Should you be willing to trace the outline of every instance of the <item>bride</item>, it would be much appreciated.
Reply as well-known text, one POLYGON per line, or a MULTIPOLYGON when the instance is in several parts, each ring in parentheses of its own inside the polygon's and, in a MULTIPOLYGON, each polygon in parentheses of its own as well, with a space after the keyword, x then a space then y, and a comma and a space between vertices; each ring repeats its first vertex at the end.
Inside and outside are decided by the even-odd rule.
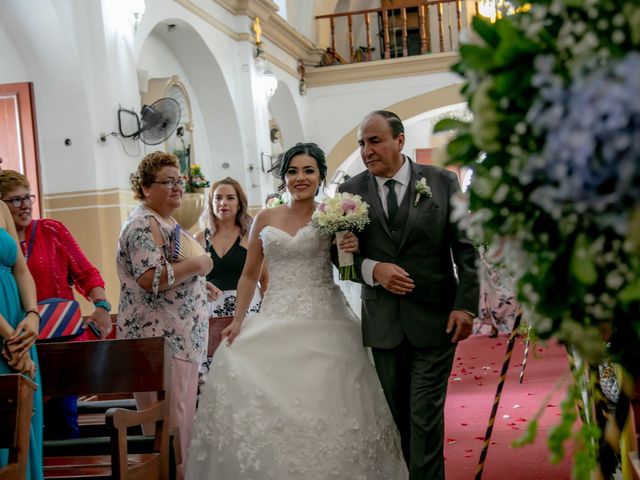
MULTIPOLYGON (((324 154, 316 144, 308 143, 295 145, 284 154, 279 174, 291 196, 288 204, 258 212, 251 229, 247 259, 238 287, 238 305, 235 318, 222 334, 225 340, 215 352, 212 375, 202 391, 187 463, 187 479, 240 480, 339 480, 400 480, 408 478, 401 453, 399 437, 375 371, 362 344, 360 326, 338 287, 333 283, 330 241, 319 237, 309 222, 315 206, 314 197, 325 178, 327 169, 324 154), (245 315, 265 257, 268 261, 271 281, 259 314, 245 315)), ((357 238, 350 234, 339 246, 346 251, 357 251, 357 238)))

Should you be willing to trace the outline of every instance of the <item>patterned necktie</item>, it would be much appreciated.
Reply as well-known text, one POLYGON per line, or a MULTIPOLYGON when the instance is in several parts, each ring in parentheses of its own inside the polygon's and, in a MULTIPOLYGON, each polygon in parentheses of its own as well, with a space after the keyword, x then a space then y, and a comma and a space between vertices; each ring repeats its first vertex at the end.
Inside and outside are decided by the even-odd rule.
POLYGON ((385 182, 385 186, 387 187, 388 191, 386 199, 387 203, 387 209, 388 219, 389 223, 393 223, 393 221, 397 212, 398 208, 397 198, 394 185, 395 186, 396 180, 390 179, 385 182))

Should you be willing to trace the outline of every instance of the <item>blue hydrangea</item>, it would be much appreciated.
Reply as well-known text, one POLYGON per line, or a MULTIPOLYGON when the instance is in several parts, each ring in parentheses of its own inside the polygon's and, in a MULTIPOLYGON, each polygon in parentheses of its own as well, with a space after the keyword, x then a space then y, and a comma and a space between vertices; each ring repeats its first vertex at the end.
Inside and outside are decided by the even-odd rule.
POLYGON ((532 106, 527 118, 534 132, 545 136, 545 144, 540 154, 531 156, 521 172, 520 182, 535 185, 530 199, 558 219, 569 211, 593 214, 596 222, 603 227, 612 227, 620 234, 625 234, 628 227, 628 216, 631 206, 640 200, 640 52, 631 52, 619 61, 574 82, 570 88, 561 90, 546 69, 541 69, 539 81, 548 87, 537 103, 532 106))

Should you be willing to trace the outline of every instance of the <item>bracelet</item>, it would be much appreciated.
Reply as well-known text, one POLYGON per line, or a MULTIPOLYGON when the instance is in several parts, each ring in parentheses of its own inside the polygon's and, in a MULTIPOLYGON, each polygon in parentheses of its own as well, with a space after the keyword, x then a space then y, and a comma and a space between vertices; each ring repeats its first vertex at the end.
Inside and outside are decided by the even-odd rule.
POLYGON ((93 302, 95 307, 98 308, 102 308, 108 312, 110 312, 112 308, 110 303, 105 299, 98 299, 93 302))
POLYGON ((41 316, 39 312, 37 310, 33 309, 26 311, 25 316, 25 318, 28 314, 32 313, 35 314, 38 318, 38 320, 41 320, 41 316))

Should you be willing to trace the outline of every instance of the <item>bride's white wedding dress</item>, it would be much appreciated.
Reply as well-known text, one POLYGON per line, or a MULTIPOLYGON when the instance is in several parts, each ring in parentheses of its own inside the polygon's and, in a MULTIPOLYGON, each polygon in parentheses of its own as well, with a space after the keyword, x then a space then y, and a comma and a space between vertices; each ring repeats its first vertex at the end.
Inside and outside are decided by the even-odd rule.
POLYGON ((329 241, 319 237, 311 226, 302 227, 294 237, 277 228, 267 225, 260 234, 270 273, 270 283, 260 313, 248 315, 238 336, 229 348, 224 342, 215 352, 211 374, 202 391, 188 458, 187 480, 323 480, 400 480, 408 478, 402 457, 399 437, 374 369, 362 344, 360 326, 339 288, 333 283, 329 241))

